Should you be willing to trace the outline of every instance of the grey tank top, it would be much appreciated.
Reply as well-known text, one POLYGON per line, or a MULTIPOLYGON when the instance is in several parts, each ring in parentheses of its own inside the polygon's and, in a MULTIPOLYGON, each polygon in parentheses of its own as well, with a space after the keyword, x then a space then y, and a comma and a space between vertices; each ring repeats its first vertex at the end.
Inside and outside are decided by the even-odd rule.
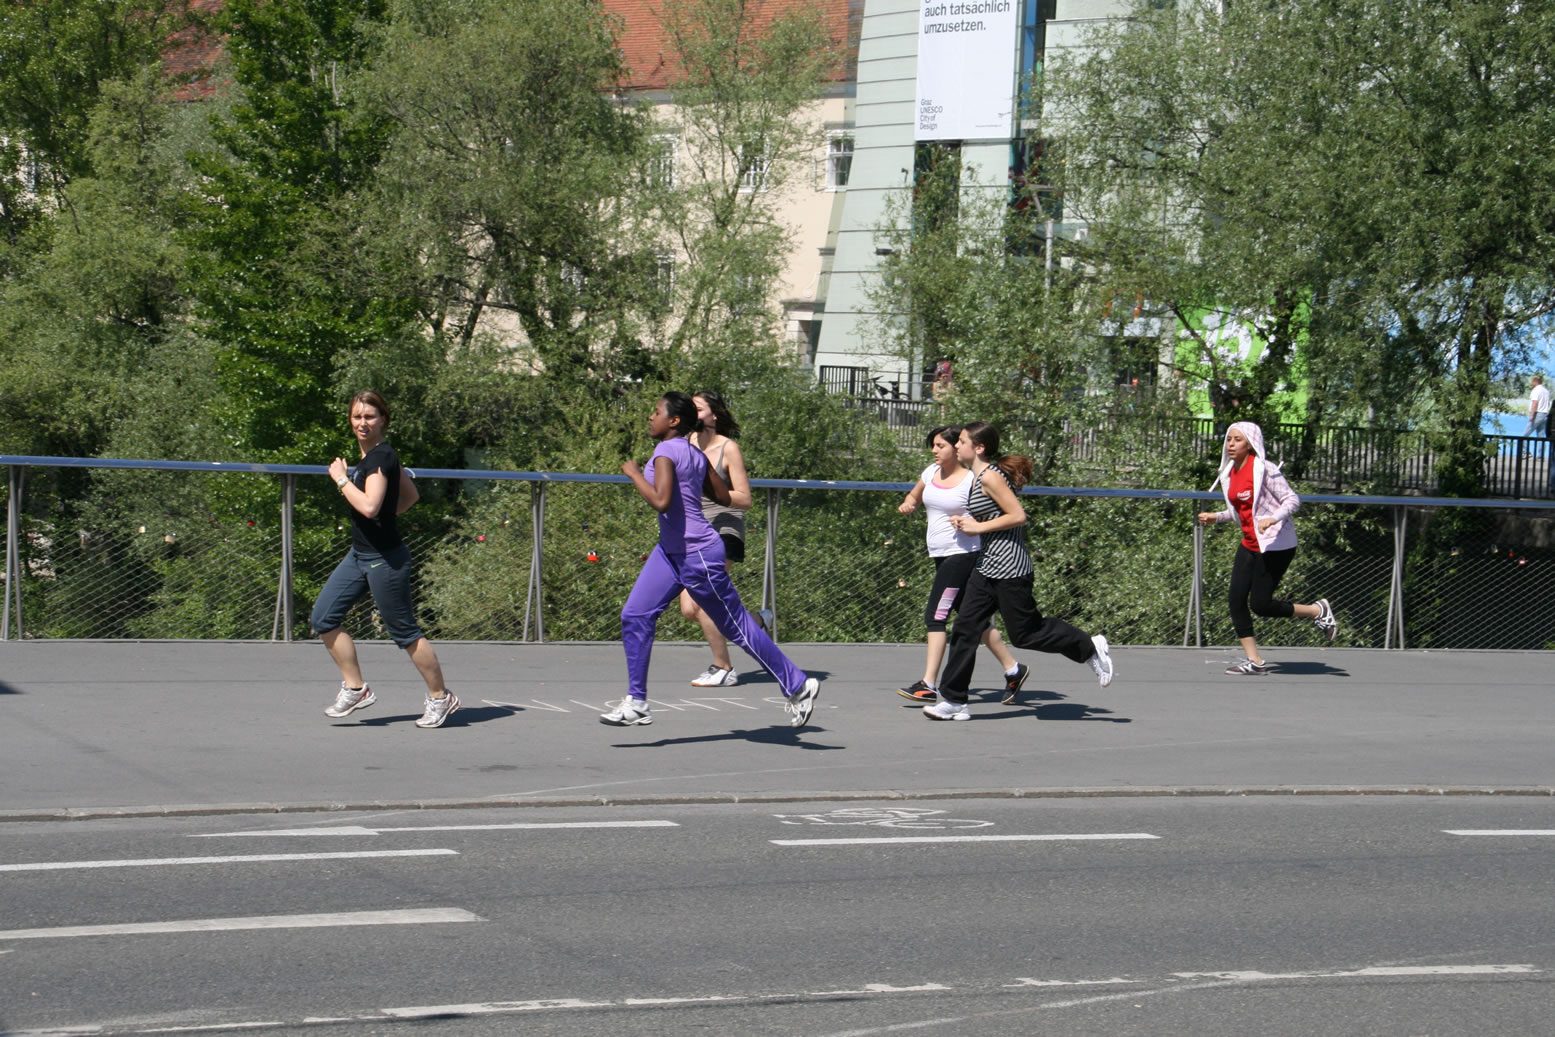
MULTIPOLYGON (((745 538, 745 515, 743 510, 719 504, 714 500, 704 495, 701 502, 704 516, 720 536, 727 535, 735 537, 743 542, 745 538)), ((709 456, 709 464, 718 474, 727 487, 729 483, 729 472, 724 457, 729 440, 725 439, 724 443, 720 445, 715 457, 709 456)))

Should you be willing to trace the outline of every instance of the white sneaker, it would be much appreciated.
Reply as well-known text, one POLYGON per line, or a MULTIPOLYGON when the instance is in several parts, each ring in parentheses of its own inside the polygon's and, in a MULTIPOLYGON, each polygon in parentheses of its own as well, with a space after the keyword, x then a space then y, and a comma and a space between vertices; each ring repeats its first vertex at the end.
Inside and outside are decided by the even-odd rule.
POLYGON ((1316 604, 1319 609, 1319 615, 1313 619, 1313 623, 1330 643, 1335 639, 1337 630, 1337 621, 1328 599, 1320 599, 1316 604))
POLYGON ((790 696, 785 706, 791 717, 791 726, 795 728, 803 727, 810 719, 819 691, 819 681, 815 678, 807 678, 801 689, 790 696))
POLYGON ((613 726, 634 726, 652 724, 652 717, 646 701, 628 696, 624 697, 616 709, 608 713, 600 715, 600 722, 613 726))
POLYGON ((448 717, 459 708, 460 702, 450 690, 445 689, 445 695, 440 698, 434 698, 429 695, 425 697, 423 716, 415 722, 418 728, 433 728, 440 727, 448 717))
POLYGON ((928 719, 942 721, 964 721, 972 719, 968 707, 965 703, 956 703, 942 698, 935 704, 923 707, 922 712, 928 719))
POLYGON ((365 682, 361 688, 351 690, 343 680, 338 694, 334 703, 324 710, 325 715, 332 718, 342 718, 354 711, 373 705, 376 701, 376 696, 365 682))
POLYGON ((698 687, 711 687, 734 686, 739 683, 738 674, 733 668, 725 669, 711 664, 708 669, 690 682, 691 686, 698 687))
POLYGON ((1091 638, 1096 653, 1088 660, 1089 666, 1097 676, 1101 687, 1107 687, 1112 681, 1115 673, 1109 650, 1107 639, 1102 635, 1096 635, 1091 638))

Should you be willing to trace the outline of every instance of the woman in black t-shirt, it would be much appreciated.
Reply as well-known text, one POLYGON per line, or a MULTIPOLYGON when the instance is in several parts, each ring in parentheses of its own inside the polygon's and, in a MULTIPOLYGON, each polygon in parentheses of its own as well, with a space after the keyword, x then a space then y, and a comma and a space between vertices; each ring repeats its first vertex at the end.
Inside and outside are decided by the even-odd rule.
POLYGON ((326 717, 341 718, 375 703, 376 697, 362 677, 354 641, 340 625, 349 609, 364 594, 370 591, 382 622, 396 644, 407 651, 428 687, 423 716, 416 721, 417 727, 438 727, 460 706, 457 698, 446 689, 438 657, 417 623, 410 591, 411 556, 397 529, 397 516, 417 501, 419 493, 384 436, 389 420, 388 406, 376 392, 357 392, 350 403, 350 424, 363 457, 352 472, 339 456, 330 463, 328 472, 350 507, 352 545, 346 556, 330 576, 314 606, 310 624, 340 668, 342 683, 335 702, 325 710, 326 717))

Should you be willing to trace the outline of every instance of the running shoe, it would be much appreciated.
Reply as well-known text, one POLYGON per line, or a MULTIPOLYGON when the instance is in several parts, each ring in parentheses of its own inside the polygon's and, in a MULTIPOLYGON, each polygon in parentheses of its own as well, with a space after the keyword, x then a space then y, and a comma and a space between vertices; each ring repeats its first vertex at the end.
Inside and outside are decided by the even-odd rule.
POLYGON ((456 696, 450 691, 445 689, 445 695, 440 698, 432 698, 429 694, 425 699, 423 715, 416 721, 416 726, 423 728, 433 728, 440 727, 451 714, 459 708, 460 703, 456 696))
POLYGON ((1335 639, 1337 631, 1337 621, 1328 599, 1320 599, 1316 604, 1319 609, 1319 615, 1313 619, 1313 623, 1326 639, 1331 642, 1335 639))
POLYGON ((905 688, 898 689, 898 694, 914 703, 923 704, 931 704, 938 701, 937 691, 926 682, 920 679, 905 688))
POLYGON ((367 684, 357 689, 349 688, 343 680, 334 704, 324 710, 325 715, 332 718, 342 718, 354 711, 373 705, 376 701, 376 697, 367 684))
POLYGON ((695 687, 710 687, 733 686, 738 685, 738 673, 732 668, 725 669, 711 664, 707 670, 692 680, 690 684, 695 687))
POLYGON ((611 712, 600 715, 600 722, 613 726, 634 726, 652 724, 652 716, 645 699, 637 699, 629 695, 622 699, 619 705, 611 712))
POLYGON ((793 728, 802 728, 809 720, 819 693, 819 681, 815 678, 807 678, 802 687, 791 696, 785 706, 791 717, 790 722, 793 728))
POLYGON ((929 719, 939 721, 963 721, 970 720, 971 716, 967 704, 942 699, 933 705, 923 707, 922 713, 929 719))
POLYGON ((1106 687, 1112 682, 1115 672, 1111 658, 1107 639, 1102 635, 1096 635, 1091 638, 1096 653, 1088 660, 1089 666, 1097 676, 1101 687, 1106 687))
POLYGON ((1238 662, 1227 668, 1225 672, 1231 675, 1263 675, 1270 672, 1269 666, 1263 662, 1244 657, 1238 662))
POLYGON ((1006 673, 1006 688, 1002 703, 1008 705, 1017 703, 1020 691, 1030 672, 1029 667, 1023 663, 1017 665, 1016 673, 1012 675, 1006 673))

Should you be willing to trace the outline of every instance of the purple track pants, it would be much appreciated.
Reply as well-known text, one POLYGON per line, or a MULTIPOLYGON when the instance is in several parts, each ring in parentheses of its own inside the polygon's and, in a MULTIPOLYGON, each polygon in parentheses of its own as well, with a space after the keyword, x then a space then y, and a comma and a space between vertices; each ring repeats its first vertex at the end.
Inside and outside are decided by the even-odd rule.
POLYGON ((743 606, 726 569, 722 551, 693 551, 683 555, 670 555, 656 545, 643 567, 621 612, 622 638, 627 662, 629 695, 638 698, 647 697, 646 682, 658 618, 684 588, 730 642, 739 646, 775 677, 786 697, 802 688, 807 676, 787 658, 743 606))

